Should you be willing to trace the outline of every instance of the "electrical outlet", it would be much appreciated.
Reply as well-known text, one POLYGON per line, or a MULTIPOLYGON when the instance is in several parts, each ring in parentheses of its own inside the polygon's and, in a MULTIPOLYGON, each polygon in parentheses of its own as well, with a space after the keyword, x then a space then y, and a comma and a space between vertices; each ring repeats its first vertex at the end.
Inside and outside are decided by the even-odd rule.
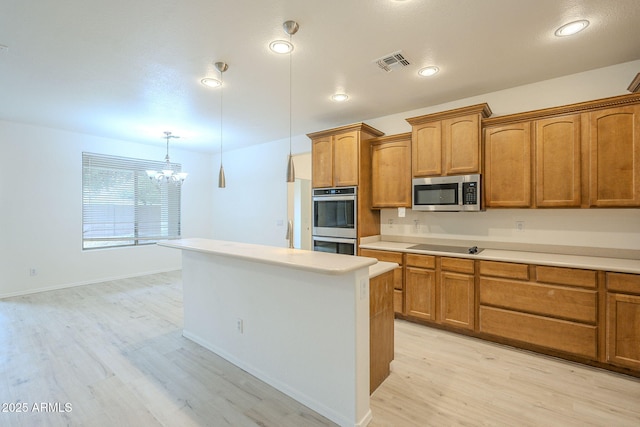
POLYGON ((523 221, 515 221, 515 228, 517 232, 524 232, 525 228, 525 222, 523 221))
POLYGON ((364 299, 366 298, 369 284, 369 281, 368 280, 363 278, 363 279, 360 280, 360 299, 364 299))
POLYGON ((388 222, 389 228, 393 228, 394 220, 392 219, 388 219, 388 222))
POLYGON ((239 318, 238 317, 236 324, 237 330, 241 335, 243 332, 243 319, 239 318))
POLYGON ((29 276, 33 277, 36 276, 37 276, 37 269, 35 268, 30 268, 29 271, 29 276))
POLYGON ((415 231, 419 231, 420 229, 420 221, 416 219, 416 220, 412 221, 414 222, 414 227, 415 231))

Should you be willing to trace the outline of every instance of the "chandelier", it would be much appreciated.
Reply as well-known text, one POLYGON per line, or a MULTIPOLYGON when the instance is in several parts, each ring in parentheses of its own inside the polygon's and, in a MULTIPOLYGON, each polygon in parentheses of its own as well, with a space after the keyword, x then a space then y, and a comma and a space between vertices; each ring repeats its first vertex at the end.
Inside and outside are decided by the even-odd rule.
POLYGON ((183 172, 175 172, 173 167, 170 162, 169 151, 169 140, 173 138, 179 138, 179 136, 172 135, 170 131, 164 131, 167 148, 167 153, 165 157, 165 167, 160 171, 146 170, 148 177, 153 181, 158 184, 171 182, 176 185, 180 186, 184 181, 188 174, 183 172))

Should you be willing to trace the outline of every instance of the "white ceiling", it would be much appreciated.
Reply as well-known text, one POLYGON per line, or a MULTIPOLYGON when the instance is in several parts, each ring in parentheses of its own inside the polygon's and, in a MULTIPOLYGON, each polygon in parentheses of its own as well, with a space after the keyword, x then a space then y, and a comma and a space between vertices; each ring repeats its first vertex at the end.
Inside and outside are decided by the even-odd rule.
POLYGON ((168 130, 183 137, 175 143, 186 149, 215 152, 219 150, 220 90, 201 86, 200 78, 219 76, 212 63, 225 60, 230 68, 224 75, 223 139, 225 150, 289 137, 289 56, 270 53, 269 41, 288 38, 281 25, 291 18, 301 25, 293 40, 295 48, 292 58, 292 134, 299 135, 569 74, 640 59, 640 0, 315 0, 44 0, 2 0, 0 19, 0 44, 9 47, 0 51, 0 119, 35 124, 123 140, 163 145, 162 132, 168 130), (373 61, 400 49, 412 65, 385 74, 373 61), (558 26, 583 17, 592 22, 586 30, 572 38, 557 38, 553 34, 558 26), (434 64, 442 71, 430 80, 417 76, 418 68, 434 64), (342 89, 350 95, 349 101, 340 105, 329 100, 330 94, 342 89))

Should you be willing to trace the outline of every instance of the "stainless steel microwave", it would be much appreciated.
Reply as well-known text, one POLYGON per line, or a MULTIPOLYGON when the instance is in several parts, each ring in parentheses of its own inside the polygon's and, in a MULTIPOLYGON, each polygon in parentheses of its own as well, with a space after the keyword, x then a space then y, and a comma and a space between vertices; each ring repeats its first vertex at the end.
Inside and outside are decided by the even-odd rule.
POLYGON ((412 198, 412 209, 420 211, 481 211, 481 174, 474 174, 472 175, 466 175, 439 177, 423 178, 416 178, 412 180, 413 185, 412 198))

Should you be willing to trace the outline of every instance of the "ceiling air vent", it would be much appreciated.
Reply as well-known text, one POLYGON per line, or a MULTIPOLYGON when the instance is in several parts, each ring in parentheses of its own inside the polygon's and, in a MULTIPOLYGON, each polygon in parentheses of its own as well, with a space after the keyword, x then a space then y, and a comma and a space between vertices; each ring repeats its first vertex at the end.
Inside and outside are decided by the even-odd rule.
POLYGON ((410 63, 404 56, 401 51, 397 51, 374 61, 380 68, 386 72, 390 72, 397 68, 401 68, 410 65, 410 63))

